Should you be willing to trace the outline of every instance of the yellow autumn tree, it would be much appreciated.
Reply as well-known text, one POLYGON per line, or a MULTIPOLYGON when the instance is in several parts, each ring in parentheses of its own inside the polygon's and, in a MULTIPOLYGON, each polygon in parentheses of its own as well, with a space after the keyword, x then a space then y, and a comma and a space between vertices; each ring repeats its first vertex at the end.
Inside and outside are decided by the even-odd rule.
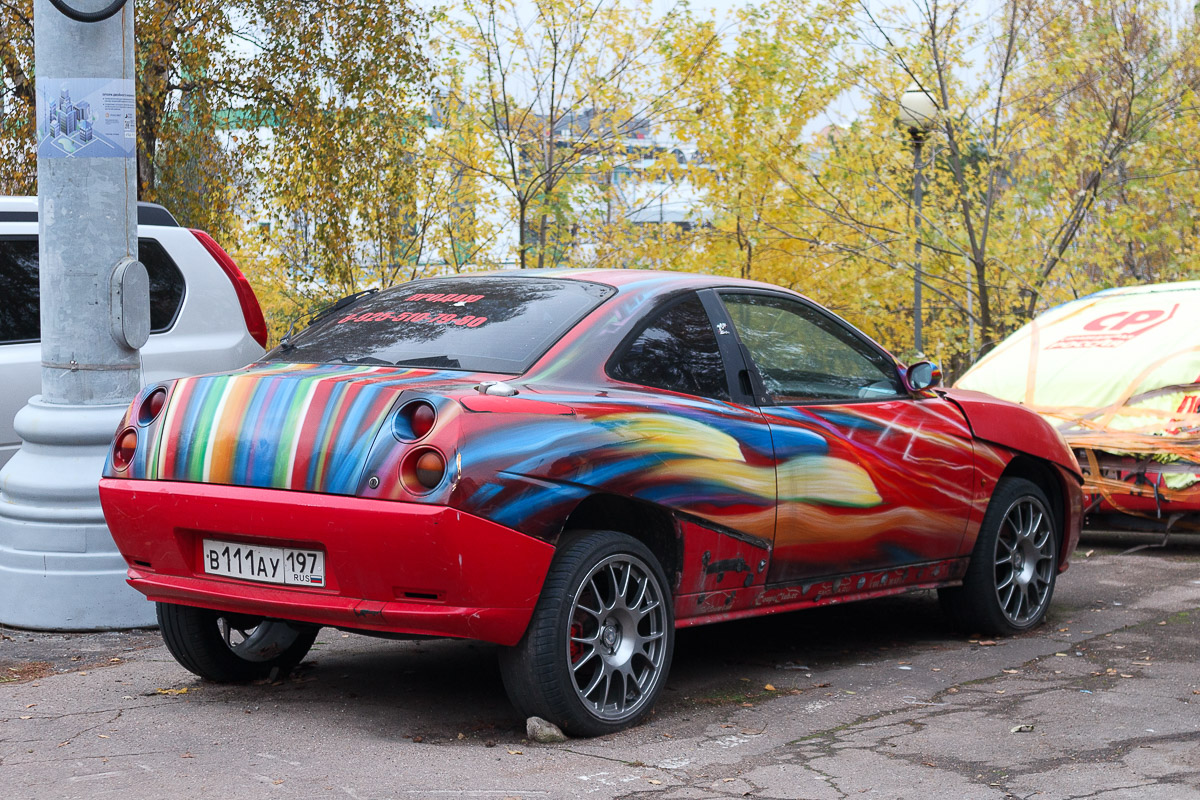
MULTIPOLYGON (((183 224, 207 229, 238 255, 261 296, 276 330, 295 312, 363 285, 393 282, 410 274, 420 246, 414 200, 417 171, 413 154, 420 146, 428 95, 428 68, 422 48, 428 36, 425 18, 409 0, 348 0, 334 4, 281 4, 264 0, 155 0, 135 5, 139 198, 164 203, 183 224)), ((0 192, 29 194, 36 191, 36 161, 33 151, 32 0, 5 0, 0 5, 0 98, 4 111, 0 132, 0 192)))
POLYGON ((908 5, 866 17, 859 26, 851 87, 863 101, 856 120, 802 150, 781 175, 793 220, 781 229, 814 248, 813 257, 838 269, 815 296, 842 309, 899 352, 914 352, 914 274, 927 300, 920 316, 927 332, 922 348, 960 369, 1034 314, 1075 295, 1131 278, 1118 262, 1113 233, 1124 232, 1124 259, 1156 237, 1172 241, 1146 212, 1182 208, 1189 191, 1172 178, 1191 168, 1170 143, 1194 137, 1194 27, 1181 24, 1167 5, 1149 0, 1120 2, 1010 0, 975 18, 967 4, 937 1, 908 5), (901 94, 914 83, 938 108, 921 140, 921 162, 913 164, 913 136, 896 121, 901 94), (924 187, 919 209, 913 189, 919 166, 924 187), (971 59, 979 51, 990 54, 981 65, 971 59))
POLYGON ((447 12, 442 21, 445 43, 436 54, 447 107, 450 111, 442 154, 445 161, 486 195, 500 198, 514 234, 512 260, 522 268, 596 261, 605 228, 624 213, 619 190, 620 176, 645 160, 656 158, 652 127, 676 115, 682 96, 680 81, 663 83, 662 50, 666 29, 651 2, 536 0, 525 5, 505 0, 471 0, 447 12))

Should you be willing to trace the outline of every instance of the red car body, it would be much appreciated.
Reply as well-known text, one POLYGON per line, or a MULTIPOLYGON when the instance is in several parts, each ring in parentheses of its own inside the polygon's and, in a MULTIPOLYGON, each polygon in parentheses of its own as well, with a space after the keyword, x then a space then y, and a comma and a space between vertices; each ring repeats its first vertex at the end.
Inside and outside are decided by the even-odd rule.
POLYGON ((421 292, 422 282, 394 290, 395 311, 343 309, 313 326, 353 332, 440 325, 488 332, 489 321, 471 329, 471 297, 488 295, 488 280, 585 283, 596 299, 518 373, 401 366, 291 363, 285 347, 239 372, 183 379, 147 389, 131 406, 101 482, 101 500, 115 540, 129 564, 129 582, 153 601, 374 633, 467 637, 511 646, 523 639, 564 532, 601 529, 623 532, 647 545, 667 576, 674 626, 687 626, 962 583, 993 491, 1004 476, 1019 476, 1040 486, 1053 509, 1057 539, 1055 570, 1065 570, 1080 529, 1080 471, 1060 437, 1034 413, 987 396, 952 390, 911 390, 903 367, 852 327, 789 291, 746 281, 630 270, 574 271, 462 278, 462 292, 421 292), (803 311, 879 366, 886 378, 851 397, 782 400, 753 361, 740 317, 770 306, 803 311), (651 319, 684 302, 706 309, 722 358, 685 379, 714 386, 716 396, 637 383, 621 371, 642 369, 654 381, 656 351, 629 356, 638 341, 657 346, 651 319), (321 553, 325 567, 320 585, 278 585, 213 573, 205 568, 205 540, 321 553), (444 473, 415 480, 419 465, 440 463, 444 473))

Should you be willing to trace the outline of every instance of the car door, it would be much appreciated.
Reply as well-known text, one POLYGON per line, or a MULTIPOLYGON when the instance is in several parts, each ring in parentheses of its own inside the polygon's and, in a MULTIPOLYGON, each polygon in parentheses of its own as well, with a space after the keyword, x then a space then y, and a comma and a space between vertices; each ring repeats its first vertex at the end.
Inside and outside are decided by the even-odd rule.
MULTIPOLYGON (((702 595, 705 603, 680 606, 681 617, 729 607, 734 601, 732 592, 764 583, 776 517, 776 486, 771 435, 751 394, 742 389, 737 375, 745 363, 715 295, 689 291, 672 297, 647 315, 609 360, 605 371, 621 390, 607 393, 606 403, 622 409, 605 420, 621 442, 611 453, 617 463, 640 466, 605 488, 674 510, 682 535, 680 595, 702 595)), ((605 451, 594 452, 593 459, 605 459, 605 451)))
POLYGON ((775 544, 766 583, 779 585, 821 577, 894 569, 952 558, 958 554, 967 522, 974 477, 972 438, 960 410, 933 393, 914 398, 906 389, 894 360, 851 326, 813 304, 788 295, 742 290, 720 292, 722 304, 745 352, 749 380, 771 432, 775 453, 779 500, 775 544))

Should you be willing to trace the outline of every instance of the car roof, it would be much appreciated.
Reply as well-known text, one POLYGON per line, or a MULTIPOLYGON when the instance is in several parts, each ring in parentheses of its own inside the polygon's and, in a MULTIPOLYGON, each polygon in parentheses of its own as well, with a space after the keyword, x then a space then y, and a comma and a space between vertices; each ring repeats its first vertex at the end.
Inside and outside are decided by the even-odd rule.
POLYGON ((446 278, 499 277, 567 279, 602 284, 622 291, 652 288, 662 291, 724 287, 733 287, 792 292, 793 290, 767 283, 723 276, 670 271, 641 269, 552 268, 548 269, 516 269, 445 276, 428 276, 432 280, 446 278))
MULTIPOLYGON (((38 222, 38 198, 31 196, 0 196, 0 222, 38 222)), ((172 227, 179 227, 179 223, 167 209, 158 204, 139 201, 137 205, 138 224, 172 227)))

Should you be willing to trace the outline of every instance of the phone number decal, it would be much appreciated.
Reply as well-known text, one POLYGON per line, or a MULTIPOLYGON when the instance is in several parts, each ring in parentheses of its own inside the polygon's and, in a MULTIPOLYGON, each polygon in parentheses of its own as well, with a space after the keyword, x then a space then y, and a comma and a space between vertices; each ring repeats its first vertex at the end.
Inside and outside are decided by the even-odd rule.
POLYGON ((478 327, 487 322, 487 317, 470 315, 456 315, 452 313, 417 312, 403 312, 399 313, 383 312, 352 314, 338 320, 338 325, 350 322, 380 322, 385 321, 453 325, 472 328, 478 327))

